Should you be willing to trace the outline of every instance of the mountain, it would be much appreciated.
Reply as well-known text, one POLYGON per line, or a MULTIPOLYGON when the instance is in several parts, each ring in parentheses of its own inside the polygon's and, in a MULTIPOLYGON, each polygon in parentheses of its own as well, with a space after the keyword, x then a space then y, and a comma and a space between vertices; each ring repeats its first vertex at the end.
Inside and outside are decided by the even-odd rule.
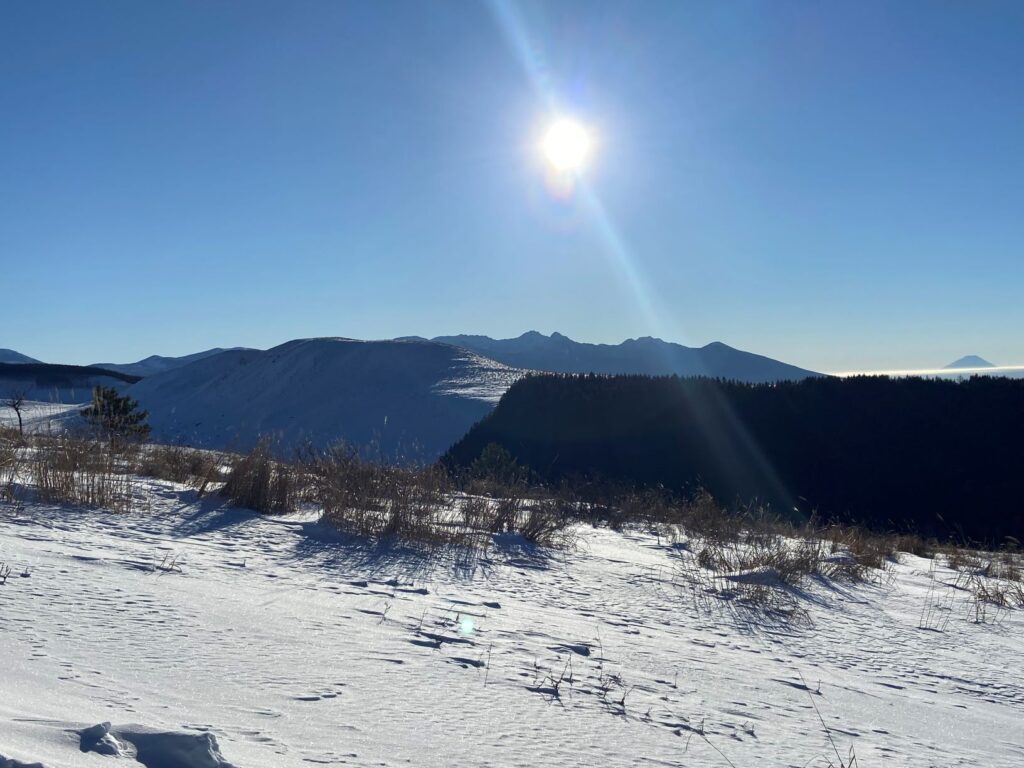
POLYGON ((145 377, 183 366, 195 361, 227 351, 241 350, 245 348, 236 347, 228 349, 224 348, 215 348, 179 357, 170 357, 154 355, 133 363, 118 364, 110 363, 97 363, 93 366, 141 377, 145 377))
POLYGON ((996 367, 994 364, 976 355, 967 355, 945 366, 944 369, 986 368, 992 368, 996 367))
POLYGON ((90 366, 80 366, 22 362, 18 363, 0 363, 0 398, 12 393, 24 393, 29 400, 58 403, 83 403, 91 400, 93 386, 110 386, 120 390, 137 381, 139 377, 90 366))
POLYGON ((692 348, 650 337, 628 340, 616 345, 581 343, 556 332, 546 336, 534 330, 512 339, 498 339, 477 335, 436 336, 433 341, 461 347, 517 368, 557 372, 588 372, 608 374, 633 374, 694 376, 699 375, 754 383, 802 379, 820 374, 759 355, 735 349, 717 341, 700 348, 692 348))
POLYGON ((29 357, 11 349, 0 349, 0 363, 39 363, 40 361, 29 357))
POLYGON ((273 436, 280 452, 310 441, 322 447, 341 439, 389 459, 432 460, 492 409, 503 392, 524 373, 454 346, 422 341, 361 341, 339 338, 315 338, 292 341, 265 351, 245 350, 227 351, 145 378, 128 391, 150 414, 149 421, 158 440, 219 448, 248 448, 264 433, 273 436))

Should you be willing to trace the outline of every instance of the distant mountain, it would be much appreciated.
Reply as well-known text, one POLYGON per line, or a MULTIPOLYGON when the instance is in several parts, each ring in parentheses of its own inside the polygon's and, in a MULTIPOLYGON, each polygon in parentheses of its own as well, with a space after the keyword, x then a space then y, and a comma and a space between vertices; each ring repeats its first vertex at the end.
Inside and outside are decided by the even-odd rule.
POLYGON ((944 369, 984 368, 992 368, 996 367, 994 364, 976 355, 967 355, 945 366, 944 369))
POLYGON ((154 355, 133 363, 118 364, 110 363, 97 363, 92 365, 105 369, 142 377, 149 376, 186 365, 192 362, 228 351, 240 350, 245 348, 235 347, 237 348, 215 348, 200 352, 178 357, 170 357, 154 355))
POLYGON ((557 372, 589 372, 607 374, 630 374, 704 376, 748 382, 767 382, 802 379, 822 375, 760 355, 735 349, 717 341, 700 348, 692 348, 650 337, 628 340, 616 345, 581 343, 556 332, 546 336, 534 330, 512 339, 498 339, 477 335, 436 336, 433 341, 461 347, 517 368, 557 372))
POLYGON ((41 362, 37 360, 10 349, 0 349, 0 363, 38 363, 41 362))
POLYGON ((37 363, 0 363, 0 398, 15 393, 24 393, 29 400, 57 403, 83 403, 91 400, 93 387, 98 385, 115 387, 120 390, 137 381, 139 377, 94 367, 37 363))
POLYGON ((316 338, 292 341, 265 351, 251 350, 226 351, 144 379, 128 390, 150 413, 149 421, 158 440, 221 448, 247 449, 264 433, 276 439, 278 450, 285 451, 308 440, 321 447, 342 440, 386 458, 434 459, 492 409, 506 389, 524 373, 460 348, 424 341, 361 341, 338 338, 316 338))

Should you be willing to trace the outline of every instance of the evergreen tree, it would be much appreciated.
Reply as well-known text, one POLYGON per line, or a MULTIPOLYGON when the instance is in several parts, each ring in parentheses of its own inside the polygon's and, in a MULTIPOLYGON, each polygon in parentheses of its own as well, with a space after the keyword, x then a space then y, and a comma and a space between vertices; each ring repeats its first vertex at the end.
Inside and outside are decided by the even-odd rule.
POLYGON ((116 388, 98 386, 94 388, 92 404, 81 412, 83 416, 99 433, 110 440, 125 439, 145 439, 150 434, 151 428, 146 422, 148 411, 140 410, 138 402, 130 397, 119 395, 116 388))

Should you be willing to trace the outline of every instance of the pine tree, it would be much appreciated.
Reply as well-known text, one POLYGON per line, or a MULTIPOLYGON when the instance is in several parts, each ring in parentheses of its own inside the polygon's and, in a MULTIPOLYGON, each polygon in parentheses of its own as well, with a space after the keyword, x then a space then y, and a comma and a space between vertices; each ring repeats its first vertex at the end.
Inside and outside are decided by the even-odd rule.
POLYGON ((148 411, 140 410, 138 402, 130 397, 119 395, 116 389, 112 387, 95 386, 92 404, 81 412, 83 416, 98 432, 112 441, 119 439, 145 439, 150 434, 151 428, 146 422, 148 411))

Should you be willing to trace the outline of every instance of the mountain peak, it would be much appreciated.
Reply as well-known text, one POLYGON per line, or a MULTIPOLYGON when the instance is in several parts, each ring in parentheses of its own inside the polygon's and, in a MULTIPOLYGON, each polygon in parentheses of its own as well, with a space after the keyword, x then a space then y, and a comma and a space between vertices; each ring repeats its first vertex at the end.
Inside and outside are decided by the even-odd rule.
POLYGON ((801 379, 819 374, 758 355, 738 350, 720 342, 713 342, 702 348, 687 347, 650 336, 627 340, 619 344, 599 344, 578 342, 558 332, 547 335, 531 330, 516 338, 498 339, 482 336, 437 337, 433 340, 463 347, 492 360, 520 369, 566 373, 703 376, 750 382, 768 382, 801 379))
POLYGON ((994 364, 976 355, 967 355, 943 367, 947 369, 988 368, 996 367, 994 364))
POLYGON ((9 363, 38 363, 39 361, 33 358, 27 356, 14 350, 8 349, 0 349, 0 362, 9 363))

